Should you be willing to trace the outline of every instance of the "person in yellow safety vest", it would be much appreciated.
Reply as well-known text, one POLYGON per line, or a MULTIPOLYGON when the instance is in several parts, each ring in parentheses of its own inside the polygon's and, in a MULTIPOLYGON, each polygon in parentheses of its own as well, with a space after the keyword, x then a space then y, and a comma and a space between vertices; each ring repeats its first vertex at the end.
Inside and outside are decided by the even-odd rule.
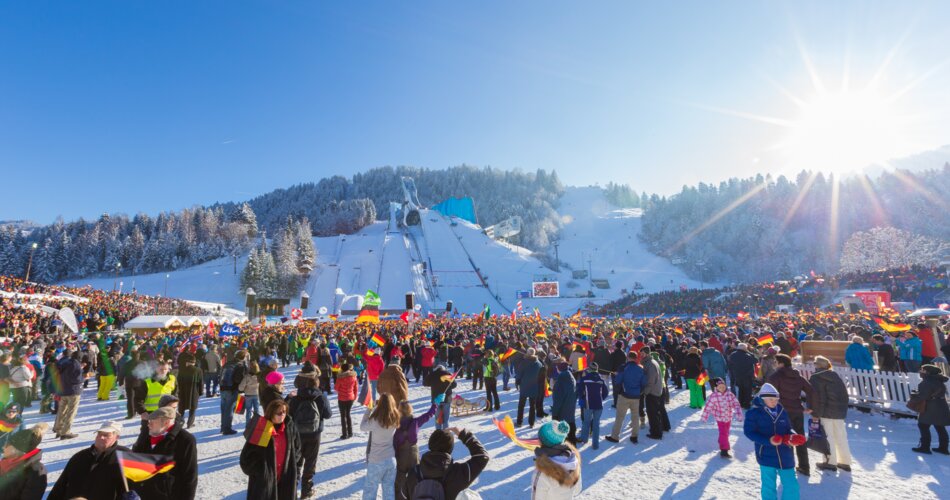
POLYGON ((163 395, 177 395, 177 381, 174 375, 169 374, 169 367, 166 363, 161 363, 157 366, 155 374, 151 377, 147 378, 142 382, 146 390, 146 394, 143 400, 145 413, 143 419, 147 418, 149 413, 158 409, 160 400, 163 395))

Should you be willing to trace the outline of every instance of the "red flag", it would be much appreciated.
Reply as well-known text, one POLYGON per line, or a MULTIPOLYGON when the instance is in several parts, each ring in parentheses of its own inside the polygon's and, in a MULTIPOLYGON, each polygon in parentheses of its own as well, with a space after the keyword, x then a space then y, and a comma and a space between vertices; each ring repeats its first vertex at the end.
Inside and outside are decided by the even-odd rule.
POLYGON ((239 393, 237 399, 234 411, 235 414, 239 414, 243 413, 245 404, 245 397, 243 393, 239 393))

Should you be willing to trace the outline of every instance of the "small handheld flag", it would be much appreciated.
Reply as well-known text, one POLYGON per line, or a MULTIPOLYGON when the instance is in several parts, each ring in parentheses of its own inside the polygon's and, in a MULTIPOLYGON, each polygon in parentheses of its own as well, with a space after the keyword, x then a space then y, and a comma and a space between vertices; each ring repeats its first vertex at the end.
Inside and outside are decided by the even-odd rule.
POLYGON ((500 356, 499 355, 499 360, 504 361, 506 360, 517 352, 514 348, 509 347, 507 351, 500 356))
POLYGON ((234 411, 235 414, 239 414, 243 413, 245 404, 245 398, 244 394, 239 394, 236 403, 234 411))
POLYGON ((706 372, 707 371, 702 371, 697 378, 696 381, 699 386, 703 386, 704 385, 708 382, 709 378, 706 372))
POLYGON ((774 341, 773 335, 769 334, 764 334, 766 335, 759 336, 757 339, 758 345, 772 344, 774 341))
POLYGON ((588 365, 586 357, 581 356, 577 360, 577 371, 582 371, 586 370, 588 365))
POLYGON ((267 447, 274 433, 273 423, 268 419, 263 417, 259 417, 255 426, 248 440, 249 443, 261 447, 267 447))
POLYGON ((386 343, 385 339, 380 335, 378 333, 374 333, 371 339, 372 342, 381 347, 385 345, 386 343))
POLYGON ((592 328, 588 326, 581 326, 579 330, 580 335, 585 336, 590 336, 592 333, 592 328))
POLYGON ((542 330, 540 330, 534 335, 538 338, 545 338, 547 337, 545 332, 542 330))
POLYGON ((175 464, 171 457, 159 455, 140 453, 135 453, 118 450, 116 452, 117 460, 123 475, 125 478, 134 482, 143 482, 159 474, 165 473, 173 469, 175 464))

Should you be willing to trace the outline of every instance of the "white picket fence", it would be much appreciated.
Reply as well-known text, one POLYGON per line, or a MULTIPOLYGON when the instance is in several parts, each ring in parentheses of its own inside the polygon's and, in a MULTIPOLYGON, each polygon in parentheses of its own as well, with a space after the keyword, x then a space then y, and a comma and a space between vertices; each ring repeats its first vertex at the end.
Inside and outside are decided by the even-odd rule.
MULTIPOLYGON (((907 415, 917 415, 907 408, 906 404, 911 396, 911 391, 916 389, 921 379, 918 373, 883 372, 875 370, 861 370, 844 367, 833 367, 833 371, 837 373, 843 380, 848 390, 852 405, 876 409, 886 412, 907 415)), ((807 379, 814 375, 815 369, 812 363, 798 364, 795 368, 807 379)), ((948 382, 948 394, 950 394, 950 382, 948 382)))

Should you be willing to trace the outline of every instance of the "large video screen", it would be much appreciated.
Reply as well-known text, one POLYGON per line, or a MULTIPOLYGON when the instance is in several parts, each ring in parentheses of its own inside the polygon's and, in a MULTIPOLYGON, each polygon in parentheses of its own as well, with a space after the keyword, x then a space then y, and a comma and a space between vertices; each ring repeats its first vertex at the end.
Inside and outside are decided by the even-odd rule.
POLYGON ((559 297, 559 284, 556 280, 551 282, 532 282, 532 293, 533 297, 559 297))

